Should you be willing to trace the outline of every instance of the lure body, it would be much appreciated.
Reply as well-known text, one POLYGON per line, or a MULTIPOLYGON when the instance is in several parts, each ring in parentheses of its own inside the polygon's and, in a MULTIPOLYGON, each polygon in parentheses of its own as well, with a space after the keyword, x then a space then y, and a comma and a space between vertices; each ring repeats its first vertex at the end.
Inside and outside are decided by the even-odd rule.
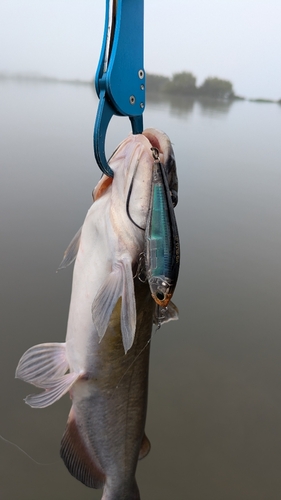
POLYGON ((179 271, 180 257, 180 249, 178 232, 171 195, 165 171, 163 166, 157 156, 153 166, 151 197, 149 215, 145 233, 146 238, 145 259, 146 274, 152 296, 157 304, 163 308, 167 307, 170 301, 176 286, 179 271))

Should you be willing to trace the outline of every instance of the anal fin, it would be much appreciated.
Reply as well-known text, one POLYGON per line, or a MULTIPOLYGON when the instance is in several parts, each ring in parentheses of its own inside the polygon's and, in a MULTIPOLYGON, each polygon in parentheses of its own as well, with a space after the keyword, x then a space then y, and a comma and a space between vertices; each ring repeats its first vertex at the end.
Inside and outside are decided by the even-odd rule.
POLYGON ((61 443, 60 455, 71 475, 88 487, 97 489, 103 487, 105 482, 105 476, 97 459, 93 454, 95 452, 89 452, 86 445, 83 440, 76 421, 74 412, 72 407, 69 416, 66 428, 61 443))

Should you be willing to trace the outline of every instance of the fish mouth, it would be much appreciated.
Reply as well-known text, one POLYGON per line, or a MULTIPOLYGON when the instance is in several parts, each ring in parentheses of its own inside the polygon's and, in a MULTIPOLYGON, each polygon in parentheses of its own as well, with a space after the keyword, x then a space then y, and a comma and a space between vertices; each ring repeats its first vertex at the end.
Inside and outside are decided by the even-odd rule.
POLYGON ((160 142, 156 136, 151 131, 150 133, 150 129, 146 129, 148 130, 143 131, 143 135, 148 139, 151 144, 153 148, 157 148, 161 153, 162 151, 162 150, 160 142))
POLYGON ((175 207, 178 201, 178 180, 177 176, 176 167, 175 157, 172 145, 170 140, 168 136, 164 132, 157 129, 148 128, 144 130, 142 134, 148 139, 151 144, 153 148, 157 148, 160 153, 160 160, 164 167, 169 187, 173 205, 175 207))

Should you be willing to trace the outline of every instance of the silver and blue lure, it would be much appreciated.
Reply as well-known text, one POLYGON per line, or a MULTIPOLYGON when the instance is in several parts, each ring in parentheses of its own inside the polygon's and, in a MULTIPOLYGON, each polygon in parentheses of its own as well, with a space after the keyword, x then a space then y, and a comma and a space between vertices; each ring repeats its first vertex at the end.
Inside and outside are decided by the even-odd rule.
POLYGON ((159 157, 159 152, 156 147, 152 149, 154 159, 152 179, 152 185, 150 205, 148 220, 145 232, 145 249, 144 254, 146 278, 148 282, 152 296, 155 301, 162 309, 167 307, 175 290, 179 271, 180 259, 180 248, 179 237, 172 199, 164 167, 161 163, 159 157))

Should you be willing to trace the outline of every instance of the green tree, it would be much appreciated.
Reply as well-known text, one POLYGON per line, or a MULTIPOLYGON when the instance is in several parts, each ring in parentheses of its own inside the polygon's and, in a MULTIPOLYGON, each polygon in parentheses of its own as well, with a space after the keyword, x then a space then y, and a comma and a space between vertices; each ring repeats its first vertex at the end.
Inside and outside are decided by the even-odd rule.
POLYGON ((161 75, 153 74, 146 73, 146 87, 148 92, 160 92, 162 91, 164 86, 169 82, 169 78, 161 75))
POLYGON ((163 90, 170 93, 181 95, 193 95, 197 92, 196 83, 196 77, 192 73, 188 72, 183 72, 181 73, 175 73, 172 78, 172 79, 167 82, 164 87, 163 90))
POLYGON ((213 97, 220 98, 229 99, 234 97, 233 87, 231 81, 224 80, 214 77, 208 77, 199 88, 198 90, 201 95, 205 95, 213 97))

